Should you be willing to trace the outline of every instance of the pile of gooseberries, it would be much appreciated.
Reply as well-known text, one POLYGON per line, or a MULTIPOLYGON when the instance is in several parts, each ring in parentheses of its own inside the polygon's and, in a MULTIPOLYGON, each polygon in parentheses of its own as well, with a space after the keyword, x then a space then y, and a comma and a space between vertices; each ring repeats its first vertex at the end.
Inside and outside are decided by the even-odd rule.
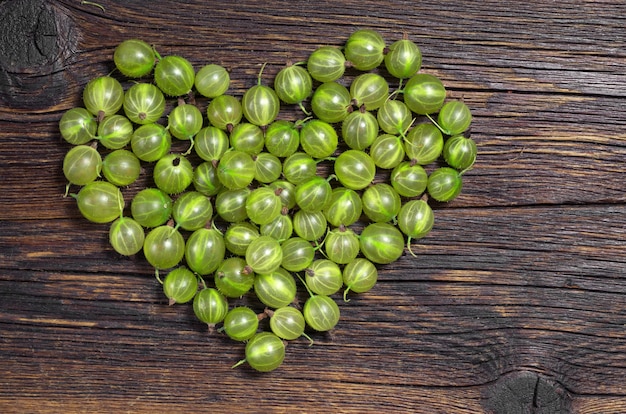
POLYGON ((369 292, 377 282, 379 269, 398 260, 406 252, 416 257, 410 242, 427 235, 435 223, 432 205, 453 200, 461 191, 463 174, 475 163, 477 148, 468 131, 473 116, 463 100, 449 99, 441 79, 421 71, 422 55, 418 46, 406 36, 388 45, 375 30, 363 29, 353 32, 342 47, 323 45, 312 51, 305 62, 284 65, 277 73, 271 87, 263 81, 263 67, 256 82, 240 96, 231 93, 230 71, 215 62, 195 69, 188 59, 177 55, 160 56, 154 47, 139 39, 125 40, 116 47, 113 57, 116 71, 93 79, 84 87, 82 106, 66 110, 59 122, 60 134, 71 146, 62 163, 67 183, 65 195, 71 194, 82 216, 92 222, 109 224, 109 240, 113 250, 123 256, 142 255, 155 270, 155 276, 170 304, 191 303, 196 317, 213 331, 245 344, 244 361, 258 371, 273 371, 284 361, 286 343, 319 332, 331 331, 339 322, 341 297, 347 303, 349 294, 369 292), (301 304, 298 292, 307 294, 301 304))

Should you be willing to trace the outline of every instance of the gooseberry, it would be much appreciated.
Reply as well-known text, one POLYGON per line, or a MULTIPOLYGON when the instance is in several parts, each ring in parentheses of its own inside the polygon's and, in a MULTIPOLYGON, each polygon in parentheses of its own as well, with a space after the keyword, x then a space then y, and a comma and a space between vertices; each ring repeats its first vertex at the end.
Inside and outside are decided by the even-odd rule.
POLYGON ((154 69, 154 80, 159 89, 165 94, 171 96, 179 96, 188 94, 191 90, 195 81, 195 73, 192 65, 188 60, 180 56, 173 55, 160 58, 154 69))
POLYGON ((184 266, 181 266, 170 271, 166 276, 163 282, 163 290, 165 295, 169 300, 170 305, 177 303, 183 304, 189 302, 194 299, 198 291, 198 281, 196 275, 184 266))

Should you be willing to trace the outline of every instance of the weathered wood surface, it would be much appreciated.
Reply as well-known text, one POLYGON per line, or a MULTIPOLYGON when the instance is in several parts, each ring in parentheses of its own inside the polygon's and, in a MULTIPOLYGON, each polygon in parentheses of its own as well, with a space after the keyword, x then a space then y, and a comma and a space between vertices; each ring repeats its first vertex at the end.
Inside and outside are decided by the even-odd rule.
POLYGON ((481 1, 241 1, 137 2, 100 0, 106 10, 77 1, 0 1, 0 412, 140 412, 157 410, 181 412, 352 412, 487 413, 626 413, 626 277, 624 163, 626 155, 624 2, 601 1, 523 2, 481 1), (243 347, 217 334, 208 334, 187 305, 169 307, 145 262, 118 257, 107 245, 107 228, 81 219, 72 200, 61 198, 65 185, 60 162, 68 148, 56 130, 62 112, 79 103, 82 88, 89 79, 110 71, 113 47, 127 37, 139 37, 157 45, 162 54, 181 53, 196 65, 212 62, 231 68, 234 94, 254 84, 261 63, 268 62, 268 77, 287 61, 303 60, 319 44, 339 45, 357 27, 375 28, 391 41, 406 33, 423 48, 425 71, 441 77, 453 97, 465 99, 475 113, 472 134, 480 148, 476 167, 465 175, 463 195, 446 206, 437 206, 435 230, 416 244, 417 260, 408 255, 381 270, 377 288, 341 305, 342 319, 332 334, 314 334, 314 347, 304 340, 291 342, 284 366, 268 375, 230 366, 241 358, 243 347))

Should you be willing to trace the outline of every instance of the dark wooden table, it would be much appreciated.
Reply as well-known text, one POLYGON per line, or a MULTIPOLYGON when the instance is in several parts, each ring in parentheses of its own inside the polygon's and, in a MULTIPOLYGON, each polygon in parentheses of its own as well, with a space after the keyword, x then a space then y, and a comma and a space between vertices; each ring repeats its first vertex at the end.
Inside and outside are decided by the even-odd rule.
POLYGON ((600 1, 295 1, 99 1, 102 8, 75 0, 4 0, 0 4, 0 411, 4 413, 45 412, 243 412, 626 413, 626 276, 624 164, 626 157, 626 61, 625 2, 600 1), (436 207, 436 224, 430 235, 414 244, 418 258, 406 254, 395 264, 381 267, 378 286, 341 304, 342 318, 331 334, 313 334, 313 347, 304 339, 289 343, 285 364, 272 373, 258 374, 246 366, 230 369, 242 357, 243 347, 218 333, 209 334, 187 305, 169 306, 150 267, 141 259, 122 258, 108 246, 107 227, 82 220, 72 198, 63 198, 62 158, 69 147, 59 136, 57 123, 64 111, 80 104, 81 90, 89 79, 111 72, 113 48, 124 39, 136 36, 156 45, 162 54, 182 54, 196 66, 218 62, 231 70, 233 95, 253 85, 261 64, 267 62, 266 80, 287 61, 301 61, 319 45, 341 45, 353 30, 364 27, 378 29, 389 42, 406 34, 423 49, 423 71, 441 77, 452 98, 462 98, 474 111, 472 133, 480 152, 474 169, 465 174, 463 192, 454 202, 436 207))

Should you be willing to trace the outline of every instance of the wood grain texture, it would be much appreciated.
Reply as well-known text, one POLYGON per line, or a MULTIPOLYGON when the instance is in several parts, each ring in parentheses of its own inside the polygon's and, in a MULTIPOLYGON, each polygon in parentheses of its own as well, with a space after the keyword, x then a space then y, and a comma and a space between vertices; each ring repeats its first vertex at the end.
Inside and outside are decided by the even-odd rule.
MULTIPOLYGON (((43 412, 233 412, 618 413, 626 413, 626 277, 624 163, 626 156, 624 104, 626 92, 624 4, 605 1, 564 2, 460 1, 252 1, 98 1, 106 10, 76 1, 4 1, 0 1, 0 15, 4 16, 19 3, 41 18, 55 16, 55 26, 36 25, 36 36, 56 35, 55 54, 33 54, 25 61, 11 60, 12 48, 0 47, 0 298, 0 411, 4 413, 43 412), (161 54, 180 53, 194 64, 219 63, 231 70, 233 95, 255 84, 259 68, 265 61, 268 80, 288 61, 302 61, 319 45, 341 45, 352 31, 361 27, 375 28, 390 42, 405 33, 423 49, 423 71, 440 76, 453 98, 463 98, 473 111, 472 135, 479 147, 478 164, 464 176, 463 194, 451 203, 434 205, 436 222, 432 233, 413 244, 419 258, 405 254, 396 264, 380 267, 379 283, 373 290, 341 304, 342 320, 330 334, 313 333, 314 345, 303 339, 288 343, 286 364, 270 374, 258 374, 247 367, 229 368, 242 357, 243 346, 197 322, 189 305, 169 306, 151 269, 142 258, 122 258, 108 247, 107 227, 82 220, 72 199, 62 197, 65 185, 60 163, 68 147, 58 133, 57 122, 64 111, 79 104, 82 88, 89 79, 111 71, 113 48, 123 39, 136 36, 156 45, 161 54)), ((28 43, 28 36, 12 39, 12 28, 0 22, 0 44, 28 43)), ((128 200, 141 187, 140 183, 123 190, 128 200)), ((250 297, 239 302, 258 306, 250 297)))

